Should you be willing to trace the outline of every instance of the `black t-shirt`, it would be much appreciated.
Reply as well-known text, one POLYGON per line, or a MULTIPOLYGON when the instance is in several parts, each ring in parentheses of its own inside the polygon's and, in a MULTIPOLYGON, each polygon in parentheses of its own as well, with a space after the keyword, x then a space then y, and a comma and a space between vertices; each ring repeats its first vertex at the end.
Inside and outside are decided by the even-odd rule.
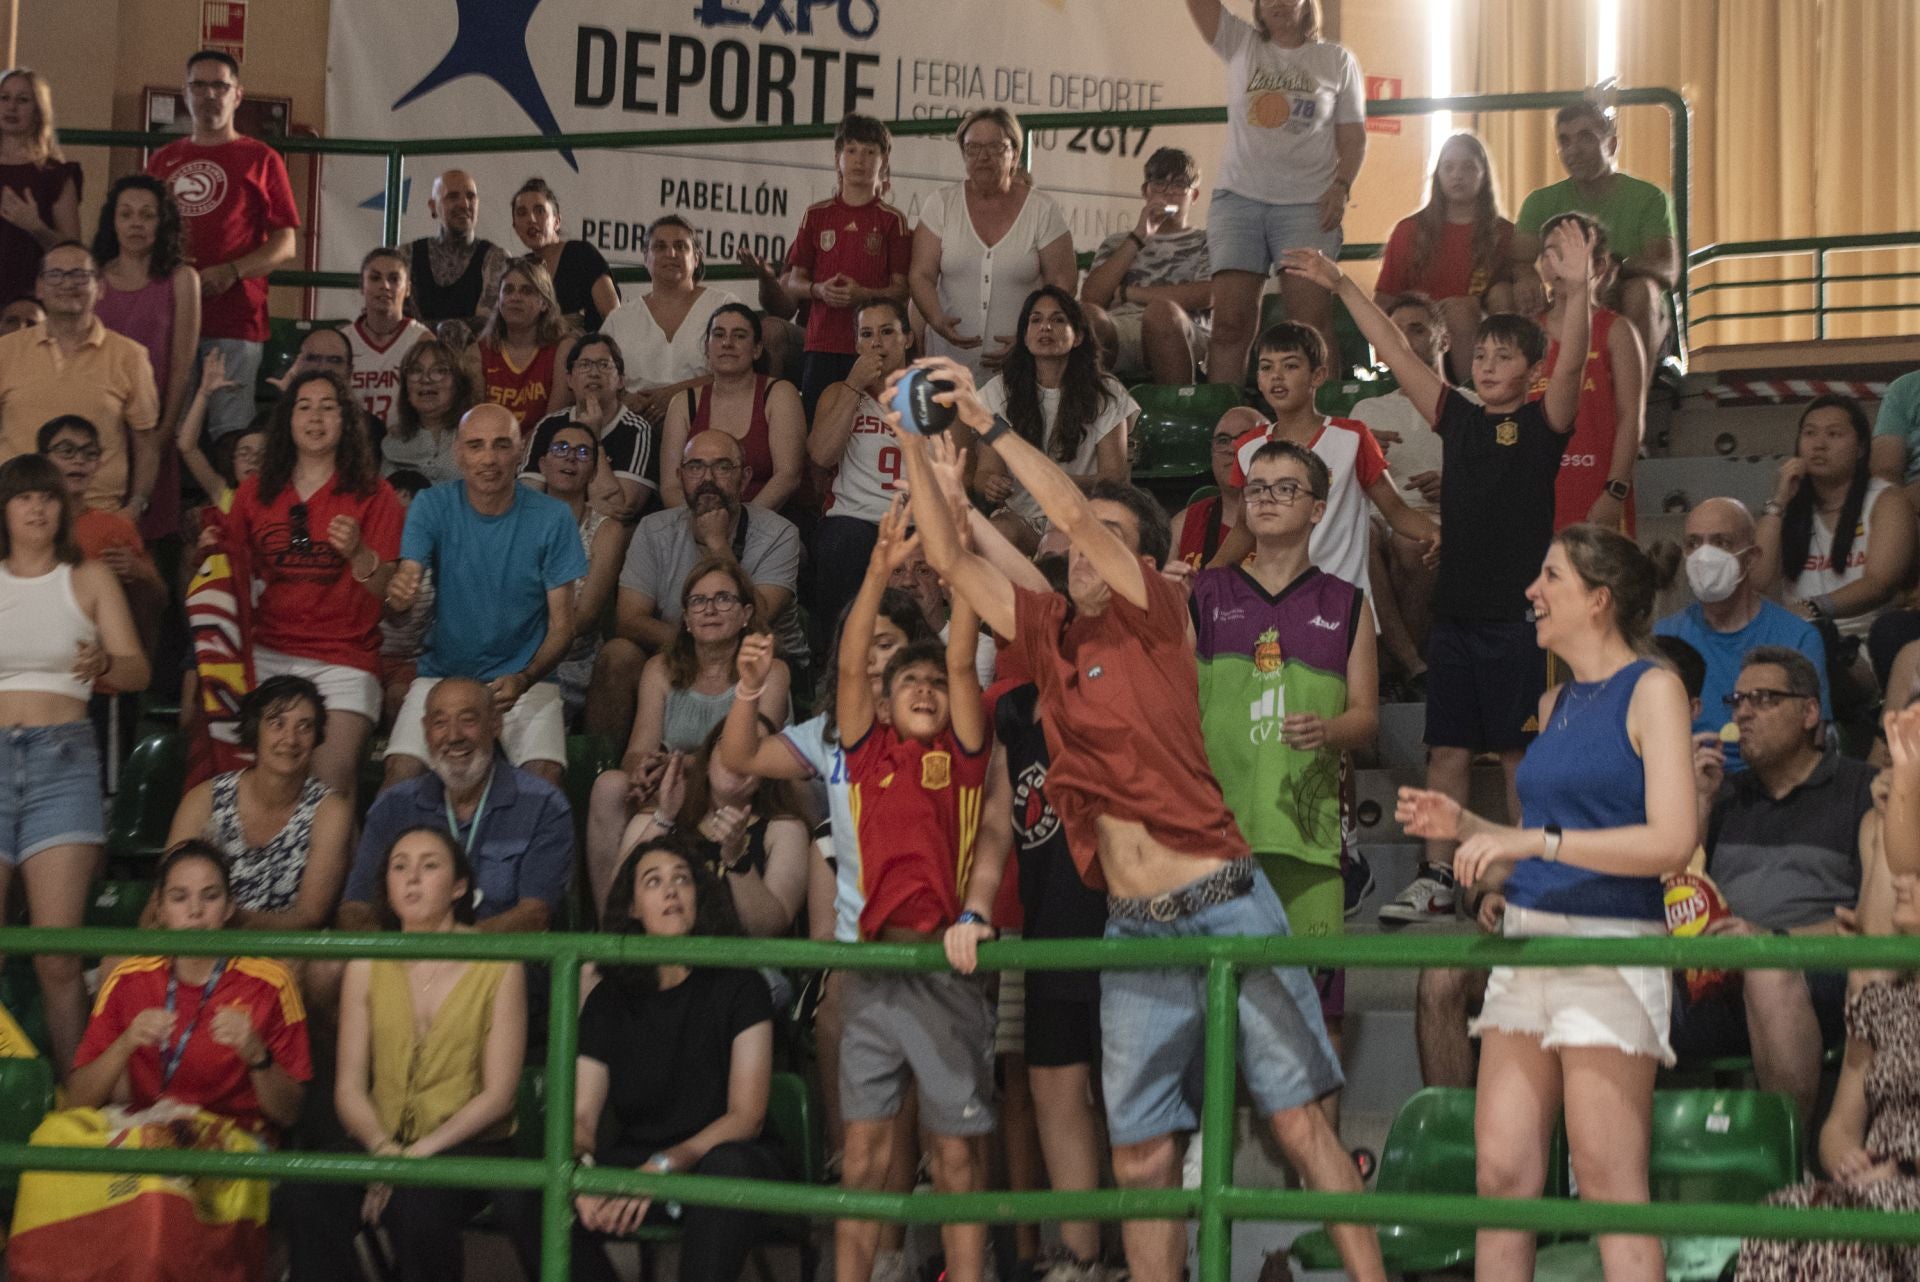
POLYGON ((610 271, 608 262, 594 246, 583 240, 568 240, 564 244, 552 279, 561 312, 568 316, 580 315, 584 317, 584 332, 597 332, 604 318, 593 304, 592 291, 595 282, 610 271))
MULTIPOLYGON (((638 480, 657 493, 659 488, 658 463, 658 429, 632 409, 624 409, 601 439, 599 444, 619 478, 638 480)), ((556 432, 562 427, 574 424, 571 409, 546 416, 538 422, 529 443, 523 474, 540 476, 539 461, 546 453, 556 432)))
MULTIPOLYGON (((1086 886, 1072 858, 1064 826, 1044 794, 1050 756, 1043 731, 1036 721, 1037 688, 1030 682, 1003 693, 995 707, 996 735, 1003 746, 1012 787, 1012 816, 1018 849, 1020 893, 1024 916, 1023 937, 1030 939, 1099 938, 1104 932, 1107 917, 1105 895, 1086 886)), ((1099 975, 1090 971, 1030 971, 1025 979, 1029 993, 1058 1000, 1090 1000, 1099 997, 1099 975)))
POLYGON ((1458 620, 1517 621, 1526 617, 1525 590, 1537 575, 1554 533, 1555 480, 1567 438, 1549 425, 1543 402, 1531 401, 1511 413, 1492 413, 1448 387, 1435 428, 1443 441, 1441 562, 1431 602, 1434 614, 1458 620))
POLYGON ((654 1153, 686 1140, 727 1112, 732 1043, 738 1034, 774 1016, 766 979, 752 969, 696 969, 680 984, 668 990, 632 996, 619 984, 603 981, 590 994, 579 1017, 578 1055, 603 1063, 609 1071, 609 1092, 596 1159, 609 1165, 640 1166, 654 1153))

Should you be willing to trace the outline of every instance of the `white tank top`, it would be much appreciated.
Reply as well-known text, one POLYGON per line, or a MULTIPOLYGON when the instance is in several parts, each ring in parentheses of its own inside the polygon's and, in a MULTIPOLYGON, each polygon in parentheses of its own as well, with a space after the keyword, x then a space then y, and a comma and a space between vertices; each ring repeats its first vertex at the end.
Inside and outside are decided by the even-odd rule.
POLYGON ((32 578, 16 577, 0 563, 0 693, 26 692, 58 694, 85 702, 91 694, 91 685, 72 674, 78 644, 97 640, 98 628, 80 606, 72 586, 73 566, 60 562, 51 572, 32 578))
POLYGON ((837 468, 827 509, 829 515, 850 517, 876 524, 886 515, 902 476, 903 462, 898 444, 886 425, 884 407, 863 391, 854 414, 847 448, 837 468))

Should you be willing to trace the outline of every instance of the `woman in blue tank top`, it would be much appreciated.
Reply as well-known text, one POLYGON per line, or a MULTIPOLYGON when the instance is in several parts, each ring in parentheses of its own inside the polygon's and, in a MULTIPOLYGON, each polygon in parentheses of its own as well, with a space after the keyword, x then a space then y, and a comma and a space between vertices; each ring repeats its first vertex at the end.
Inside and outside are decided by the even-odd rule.
MULTIPOLYGON (((1646 658, 1656 575, 1632 540, 1594 525, 1574 525, 1558 535, 1527 595, 1535 613, 1537 642, 1560 657, 1575 679, 1546 691, 1539 708, 1539 731, 1517 773, 1522 822, 1515 828, 1480 819, 1443 794, 1409 787, 1400 791, 1397 817, 1410 835, 1461 841, 1454 868, 1462 883, 1505 890, 1504 935, 1631 937, 1665 933, 1661 876, 1684 868, 1697 843, 1688 700, 1676 674, 1646 658)), ((1495 967, 1473 1033, 1482 1039, 1476 1124, 1479 1193, 1491 1197, 1538 1197, 1544 1188, 1551 1135, 1564 1106, 1573 1171, 1581 1195, 1603 1201, 1646 1202, 1652 1091, 1656 1069, 1674 1059, 1668 1044, 1669 973, 1657 968, 1574 967, 1557 969, 1495 967)), ((1655 1238, 1603 1234, 1598 1241, 1607 1282, 1657 1282, 1665 1276, 1661 1245, 1655 1238)), ((1534 1234, 1482 1229, 1475 1252, 1477 1280, 1532 1278, 1534 1234)))

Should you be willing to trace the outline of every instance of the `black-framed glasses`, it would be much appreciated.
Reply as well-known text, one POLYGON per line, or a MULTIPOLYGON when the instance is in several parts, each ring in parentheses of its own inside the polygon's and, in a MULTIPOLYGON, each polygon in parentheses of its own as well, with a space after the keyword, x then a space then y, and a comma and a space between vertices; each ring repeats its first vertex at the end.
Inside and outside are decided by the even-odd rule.
POLYGON ((422 382, 436 382, 450 380, 454 372, 450 367, 443 365, 422 365, 408 371, 408 378, 422 382))
POLYGON ((1295 480, 1285 480, 1271 484, 1249 483, 1244 488, 1244 498, 1249 503, 1272 502, 1285 506, 1291 506, 1298 502, 1303 495, 1310 496, 1311 492, 1308 487, 1295 480))
POLYGON ((63 461, 98 461, 102 456, 102 448, 96 444, 83 445, 64 442, 49 447, 45 452, 49 457, 63 461))
POLYGON ((589 443, 571 444, 556 440, 549 445, 547 452, 549 456, 562 459, 570 458, 582 462, 588 461, 594 457, 596 447, 589 443))
POLYGON ((97 272, 92 268, 61 269, 53 268, 44 268, 39 273, 39 279, 51 285, 67 284, 72 285, 84 284, 96 278, 97 272))
POLYGON ((297 551, 305 551, 311 549, 312 541, 309 520, 309 508, 305 502, 292 504, 288 512, 289 530, 289 547, 297 551))
POLYGON ((702 460, 691 459, 682 461, 683 470, 693 475, 711 475, 717 478, 726 478, 735 475, 740 469, 740 464, 728 459, 714 460, 702 460))
POLYGON ((616 369, 615 363, 609 358, 583 358, 574 362, 573 369, 580 371, 592 373, 613 373, 616 369))
POLYGON ((1762 688, 1748 691, 1736 691, 1724 696, 1723 702, 1728 711, 1737 713, 1743 705, 1750 705, 1757 711, 1769 711, 1784 700, 1811 697, 1784 690, 1762 688))
POLYGON ((722 591, 717 593, 692 595, 686 599, 686 607, 688 612, 731 609, 742 604, 743 598, 735 593, 722 591))

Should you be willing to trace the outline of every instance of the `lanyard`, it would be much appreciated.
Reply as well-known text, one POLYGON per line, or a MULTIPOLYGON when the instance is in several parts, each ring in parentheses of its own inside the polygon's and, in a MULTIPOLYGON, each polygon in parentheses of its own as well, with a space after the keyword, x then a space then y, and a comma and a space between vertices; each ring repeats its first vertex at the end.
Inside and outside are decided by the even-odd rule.
MULTIPOLYGON (((163 1042, 160 1048, 162 1090, 167 1087, 180 1065, 190 1038, 202 1013, 208 1008, 212 994, 223 976, 228 959, 222 958, 216 961, 212 972, 202 989, 200 1004, 175 1041, 163 1042)), ((179 984, 177 974, 170 969, 164 1007, 170 1016, 176 1011, 179 984)))
POLYGON ((450 837, 461 843, 462 849, 471 859, 473 847, 478 838, 486 804, 490 794, 492 773, 490 769, 486 784, 478 801, 465 840, 459 837, 460 828, 451 798, 443 793, 443 798, 450 837))

